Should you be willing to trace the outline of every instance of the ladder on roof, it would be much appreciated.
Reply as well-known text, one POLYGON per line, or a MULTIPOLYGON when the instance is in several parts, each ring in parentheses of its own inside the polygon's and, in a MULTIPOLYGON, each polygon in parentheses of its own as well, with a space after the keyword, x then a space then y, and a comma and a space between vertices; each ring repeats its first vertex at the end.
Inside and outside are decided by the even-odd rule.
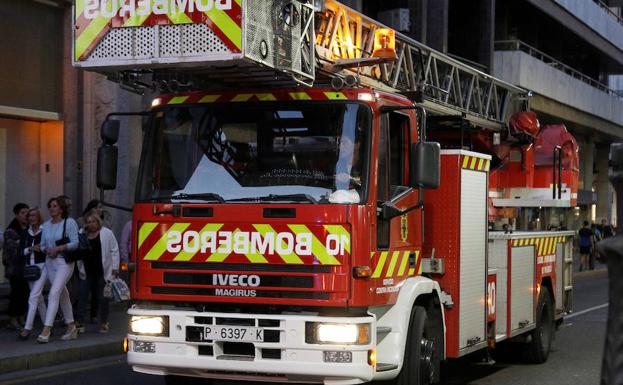
POLYGON ((156 85, 175 93, 181 88, 233 87, 283 87, 302 84, 309 85, 342 79, 349 85, 359 84, 381 90, 402 94, 416 93, 423 95, 423 106, 435 114, 459 116, 471 121, 475 126, 501 129, 514 108, 510 105, 521 99, 524 90, 497 79, 403 35, 396 34, 396 59, 382 61, 372 55, 376 30, 388 27, 334 0, 237 0, 226 2, 207 2, 205 10, 191 2, 173 2, 166 15, 156 14, 157 6, 149 17, 141 16, 137 4, 120 7, 118 2, 112 2, 113 13, 87 6, 86 1, 77 1, 74 10, 74 54, 72 58, 74 66, 104 74, 124 87, 140 93, 156 85))
POLYGON ((396 33, 396 47, 397 59, 392 62, 368 65, 372 57, 375 33, 377 29, 386 27, 374 20, 333 0, 326 0, 324 11, 314 15, 321 20, 316 21, 316 50, 321 68, 316 69, 330 76, 346 76, 350 74, 357 75, 360 84, 383 90, 402 93, 423 92, 424 107, 438 114, 451 115, 462 115, 477 126, 499 129, 504 127, 512 110, 512 104, 522 100, 527 91, 489 75, 450 57, 404 35, 396 33))

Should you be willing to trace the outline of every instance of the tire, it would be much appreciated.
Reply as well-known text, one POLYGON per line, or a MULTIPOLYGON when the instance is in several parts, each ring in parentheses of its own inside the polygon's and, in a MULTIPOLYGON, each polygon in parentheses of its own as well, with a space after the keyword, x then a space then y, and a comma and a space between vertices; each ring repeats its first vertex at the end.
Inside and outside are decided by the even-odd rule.
POLYGON ((434 362, 435 352, 436 347, 432 339, 427 338, 425 330, 427 319, 427 314, 424 308, 419 306, 415 306, 411 313, 403 363, 402 368, 399 374, 393 382, 394 385, 428 385, 433 383, 433 379, 437 377, 434 372, 436 366, 434 362))
POLYGON ((164 381, 165 385, 209 385, 213 382, 211 379, 207 379, 195 377, 181 376, 172 375, 168 375, 164 377, 164 381))
POLYGON ((554 325, 553 305, 549 291, 547 287, 541 285, 541 289, 537 305, 536 318, 536 328, 532 331, 531 338, 527 352, 527 358, 530 363, 540 364, 546 362, 549 355, 555 330, 554 325))

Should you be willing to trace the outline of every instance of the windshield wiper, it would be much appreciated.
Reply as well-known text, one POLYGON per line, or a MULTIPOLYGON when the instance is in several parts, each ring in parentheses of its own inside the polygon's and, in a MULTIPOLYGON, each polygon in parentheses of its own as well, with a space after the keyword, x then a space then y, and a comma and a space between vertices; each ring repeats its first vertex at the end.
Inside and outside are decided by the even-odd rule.
POLYGON ((196 200, 215 201, 220 203, 224 203, 225 201, 221 195, 214 193, 190 193, 192 194, 184 193, 179 193, 181 194, 176 194, 169 197, 173 200, 188 200, 186 199, 196 200))
POLYGON ((211 201, 220 203, 224 203, 225 201, 220 195, 213 193, 199 193, 191 194, 181 193, 177 194, 155 197, 146 199, 146 201, 153 202, 161 202, 173 200, 198 200, 211 201))
POLYGON ((249 201, 253 202, 270 201, 281 201, 285 200, 294 201, 306 201, 315 204, 319 203, 314 197, 308 194, 269 194, 271 195, 256 197, 249 197, 233 199, 227 200, 227 202, 245 202, 249 201))

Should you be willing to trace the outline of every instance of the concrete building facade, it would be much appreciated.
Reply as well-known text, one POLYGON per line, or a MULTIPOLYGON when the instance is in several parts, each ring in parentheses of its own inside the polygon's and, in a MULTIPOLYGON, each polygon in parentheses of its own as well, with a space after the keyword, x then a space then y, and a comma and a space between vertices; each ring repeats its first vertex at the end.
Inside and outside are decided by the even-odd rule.
POLYGON ((575 210, 550 210, 547 214, 548 219, 571 228, 578 228, 584 219, 599 221, 603 218, 616 224, 616 216, 614 191, 607 178, 609 143, 623 140, 623 79, 623 24, 620 1, 588 0, 393 0, 361 4, 361 9, 373 16, 382 14, 391 9, 404 9, 412 13, 411 22, 404 32, 432 47, 504 80, 531 91, 530 108, 538 113, 541 124, 563 123, 575 136, 580 146, 580 188, 578 206, 575 210), (412 16, 419 9, 421 16, 412 16))

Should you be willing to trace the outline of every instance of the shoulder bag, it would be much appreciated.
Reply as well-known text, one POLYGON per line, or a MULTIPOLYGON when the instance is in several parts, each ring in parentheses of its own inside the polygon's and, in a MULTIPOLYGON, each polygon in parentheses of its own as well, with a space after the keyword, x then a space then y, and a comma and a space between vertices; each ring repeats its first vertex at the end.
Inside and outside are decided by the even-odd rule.
MULTIPOLYGON (((90 244, 87 237, 87 233, 78 233, 78 246, 74 251, 66 250, 63 254, 64 259, 68 263, 77 261, 82 260, 90 254, 91 250, 90 244)), ((63 225, 63 240, 66 240, 69 244, 69 240, 66 234, 66 218, 63 225)))

